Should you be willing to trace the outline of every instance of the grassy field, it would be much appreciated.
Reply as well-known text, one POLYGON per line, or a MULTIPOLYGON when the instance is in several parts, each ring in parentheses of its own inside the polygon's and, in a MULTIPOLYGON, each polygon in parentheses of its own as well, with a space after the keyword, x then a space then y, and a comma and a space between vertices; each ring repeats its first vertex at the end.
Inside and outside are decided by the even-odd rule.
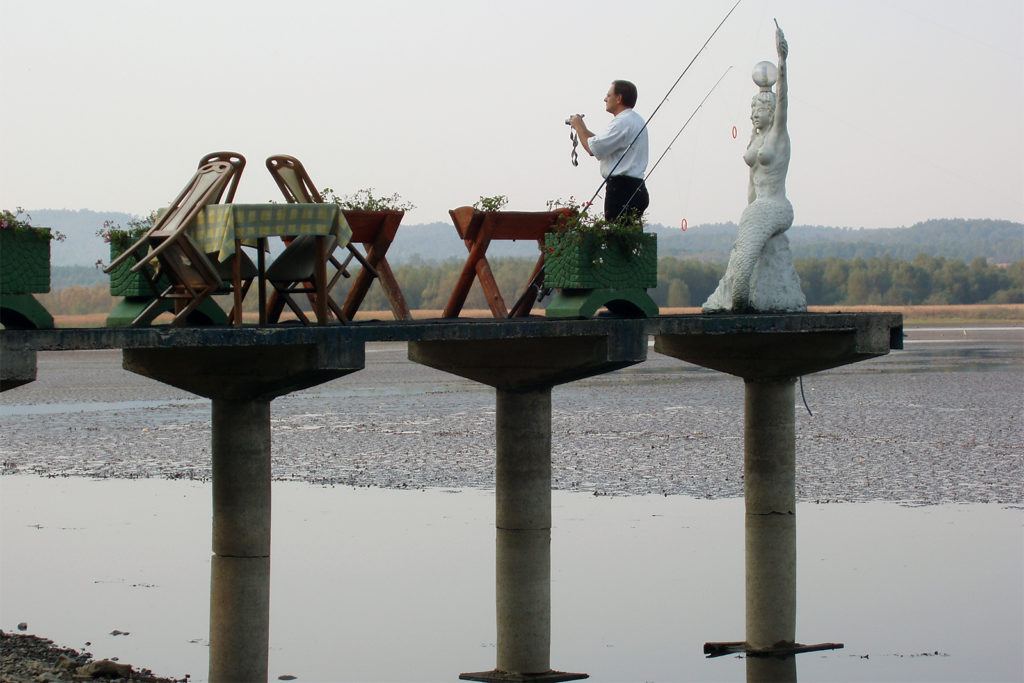
MULTIPOLYGON (((990 324, 1001 323, 1024 324, 1024 304, 997 305, 925 306, 852 306, 810 307, 810 312, 894 312, 903 314, 905 325, 949 324, 953 325, 968 324, 990 324)), ((101 327, 105 320, 106 314, 89 314, 85 315, 55 315, 55 326, 62 328, 101 327)), ((356 320, 374 320, 391 321, 393 317, 390 311, 366 311, 357 313, 356 320)), ((662 308, 662 315, 699 314, 700 308, 662 308)), ((440 317, 441 310, 417 310, 412 312, 415 319, 430 319, 440 317)), ((489 318, 491 313, 486 310, 464 310, 461 316, 465 318, 489 318)), ((257 319, 255 314, 247 314, 247 322, 255 323, 257 319)), ((158 323, 170 318, 165 316, 158 319, 158 323)))

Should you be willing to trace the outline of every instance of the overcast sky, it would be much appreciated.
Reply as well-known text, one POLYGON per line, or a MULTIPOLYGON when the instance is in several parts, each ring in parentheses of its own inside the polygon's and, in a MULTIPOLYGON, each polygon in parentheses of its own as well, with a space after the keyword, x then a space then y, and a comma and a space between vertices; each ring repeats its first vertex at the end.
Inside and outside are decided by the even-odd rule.
MULTIPOLYGON (((648 118, 735 0, 651 1, 319 0, 0 0, 4 38, 0 43, 1 207, 146 212, 173 199, 205 152, 238 151, 249 159, 236 201, 263 202, 280 198, 263 162, 270 154, 289 153, 301 159, 316 183, 346 195, 366 186, 416 203, 406 223, 448 222, 447 210, 490 195, 507 194, 512 210, 543 210, 549 198, 589 199, 600 183, 597 161, 584 157, 572 168, 566 116, 579 111, 594 131, 607 125, 602 99, 612 78, 632 79, 640 90, 637 111, 648 118)), ((670 225, 737 221, 746 201, 747 169, 741 158, 750 132, 751 67, 760 60, 775 58, 773 17, 778 19, 790 43, 790 127, 793 149, 787 188, 799 224, 890 228, 942 217, 1024 219, 1024 2, 1012 0, 743 0, 650 123, 652 165, 723 72, 733 67, 651 176, 649 220, 670 225)))

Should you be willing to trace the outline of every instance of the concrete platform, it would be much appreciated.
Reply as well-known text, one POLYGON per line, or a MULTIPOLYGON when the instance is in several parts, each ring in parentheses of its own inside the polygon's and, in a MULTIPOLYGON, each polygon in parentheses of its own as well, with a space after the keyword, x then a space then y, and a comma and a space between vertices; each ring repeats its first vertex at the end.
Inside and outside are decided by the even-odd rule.
POLYGON ((506 320, 461 318, 418 321, 357 322, 346 325, 311 326, 283 325, 268 327, 247 326, 236 328, 228 326, 175 328, 167 326, 143 328, 61 328, 38 330, 0 330, 0 355, 20 351, 217 346, 269 346, 315 344, 328 348, 333 345, 359 342, 460 340, 581 336, 606 336, 614 338, 639 332, 649 335, 667 334, 706 337, 710 340, 719 340, 726 336, 751 334, 788 335, 795 340, 814 333, 850 335, 863 346, 869 335, 888 334, 888 347, 882 350, 874 348, 883 340, 876 336, 873 340, 871 352, 902 348, 902 315, 895 313, 801 313, 740 315, 725 314, 664 316, 653 318, 635 318, 551 319, 535 317, 506 320))

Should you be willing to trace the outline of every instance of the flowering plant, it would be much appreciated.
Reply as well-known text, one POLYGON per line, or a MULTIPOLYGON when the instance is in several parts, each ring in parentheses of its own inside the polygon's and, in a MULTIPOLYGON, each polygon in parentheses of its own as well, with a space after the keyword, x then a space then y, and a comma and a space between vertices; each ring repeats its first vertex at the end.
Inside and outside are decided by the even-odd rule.
POLYGON ((480 211, 489 212, 493 212, 500 211, 509 201, 507 195, 496 195, 488 197, 481 196, 477 202, 473 204, 473 208, 480 211))
POLYGON ((135 216, 127 221, 128 228, 123 228, 117 223, 110 220, 104 221, 103 226, 95 233, 103 238, 105 242, 112 244, 115 248, 123 250, 130 246, 149 230, 153 227, 159 215, 158 211, 151 211, 146 217, 135 216))
POLYGON ((46 228, 40 228, 34 227, 30 224, 31 216, 21 207, 16 207, 14 213, 6 209, 0 210, 0 229, 12 231, 16 233, 25 233, 30 232, 48 240, 53 239, 62 241, 67 237, 63 233, 46 228))
POLYGON ((622 248, 629 252, 637 253, 643 232, 642 218, 631 212, 616 219, 609 220, 603 216, 592 213, 593 206, 591 202, 578 203, 573 196, 567 201, 562 199, 550 200, 546 204, 550 211, 559 211, 562 215, 557 219, 558 232, 567 235, 575 244, 581 244, 587 234, 598 236, 598 248, 602 250, 607 249, 612 242, 617 242, 622 248))
POLYGON ((346 210, 379 211, 409 211, 415 208, 413 204, 402 199, 398 192, 388 196, 375 196, 372 188, 364 188, 351 195, 338 196, 332 188, 326 187, 320 193, 326 202, 334 203, 346 210))

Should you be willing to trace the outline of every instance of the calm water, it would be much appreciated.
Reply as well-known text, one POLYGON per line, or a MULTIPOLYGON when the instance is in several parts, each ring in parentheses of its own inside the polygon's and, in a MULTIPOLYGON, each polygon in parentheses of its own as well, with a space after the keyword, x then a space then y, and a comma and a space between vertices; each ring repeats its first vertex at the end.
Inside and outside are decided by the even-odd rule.
MULTIPOLYGON (((845 650, 802 655, 798 660, 803 681, 1024 681, 1024 469, 1024 344, 1015 328, 986 338, 911 331, 905 352, 804 378, 810 416, 797 395, 799 580, 797 637, 803 642, 844 641, 845 650)), ((459 672, 494 668, 493 391, 405 362, 403 344, 369 348, 366 371, 278 400, 272 406, 275 471, 270 672, 310 681, 454 680, 459 672)), ((29 631, 168 675, 206 679, 210 516, 208 402, 119 370, 119 352, 40 354, 39 382, 0 395, 0 531, 0 629, 28 621, 29 631)), ((742 382, 654 355, 638 367, 554 390, 553 667, 590 673, 594 681, 683 681, 744 680, 744 659, 703 659, 702 643, 743 638, 742 382)))

